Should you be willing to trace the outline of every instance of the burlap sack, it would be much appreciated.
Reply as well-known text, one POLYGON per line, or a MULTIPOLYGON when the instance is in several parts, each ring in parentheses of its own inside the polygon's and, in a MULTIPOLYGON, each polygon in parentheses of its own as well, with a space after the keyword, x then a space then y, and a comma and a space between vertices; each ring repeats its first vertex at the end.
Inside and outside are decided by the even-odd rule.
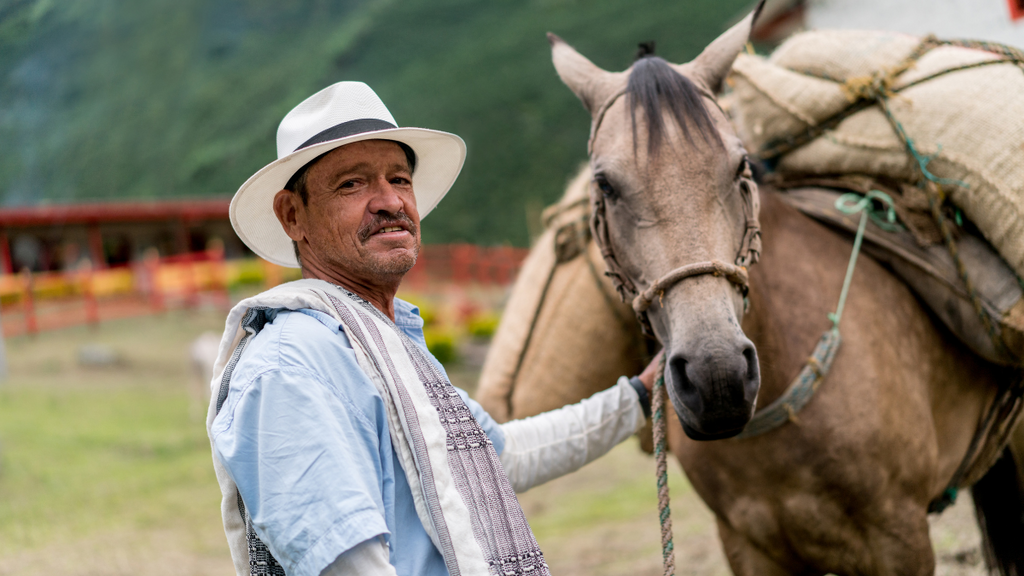
POLYGON ((631 308, 620 301, 610 281, 603 274, 605 265, 598 249, 589 237, 587 223, 590 208, 587 203, 590 171, 586 166, 570 184, 562 200, 547 213, 550 221, 528 256, 518 276, 482 369, 476 398, 491 415, 501 422, 533 415, 578 401, 614 384, 618 376, 637 374, 644 365, 646 350, 631 308))
MULTIPOLYGON (((911 85, 933 74, 976 63, 1002 59, 998 55, 981 50, 950 46, 934 47, 910 64, 907 59, 921 45, 922 38, 887 32, 853 31, 812 31, 793 36, 768 58, 742 54, 736 61, 730 81, 734 92, 726 99, 742 139, 751 151, 759 151, 798 135, 844 111, 856 98, 856 93, 866 87, 885 88, 892 113, 922 155, 930 158, 926 168, 937 177, 948 179, 943 186, 955 204, 972 220, 1019 276, 1024 277, 1024 71, 1019 64, 1008 62, 954 71, 911 85)), ((867 174, 917 182, 921 177, 920 169, 878 104, 855 113, 810 142, 777 158, 777 170, 784 174, 867 174)))

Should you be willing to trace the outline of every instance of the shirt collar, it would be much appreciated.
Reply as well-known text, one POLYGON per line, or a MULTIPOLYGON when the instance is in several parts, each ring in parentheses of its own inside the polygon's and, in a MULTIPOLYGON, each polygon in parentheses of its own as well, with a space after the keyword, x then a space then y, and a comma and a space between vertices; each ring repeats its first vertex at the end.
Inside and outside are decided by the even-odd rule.
POLYGON ((410 303, 396 297, 394 300, 395 314, 395 323, 398 327, 417 329, 422 329, 424 324, 418 307, 410 303))

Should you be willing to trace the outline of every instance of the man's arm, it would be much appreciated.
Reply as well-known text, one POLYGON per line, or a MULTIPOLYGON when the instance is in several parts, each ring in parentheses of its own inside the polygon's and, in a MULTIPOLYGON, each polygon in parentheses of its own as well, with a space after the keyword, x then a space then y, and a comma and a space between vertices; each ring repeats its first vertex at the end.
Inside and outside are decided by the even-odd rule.
MULTIPOLYGON (((627 377, 621 377, 614 386, 580 402, 525 419, 513 421, 500 425, 504 436, 504 450, 499 453, 499 457, 515 491, 521 492, 576 470, 606 453, 638 430, 645 422, 649 404, 645 405, 639 392, 627 377)), ((638 378, 644 391, 650 392, 660 358, 660 353, 638 378)))
POLYGON ((634 433, 645 421, 637 393, 624 376, 612 388, 598 393, 580 402, 525 419, 508 422, 501 426, 505 437, 505 446, 499 457, 515 491, 521 492, 575 470, 604 454, 634 433))
POLYGON ((383 461, 377 425, 351 400, 339 395, 335 385, 310 370, 291 366, 263 372, 235 391, 214 423, 212 438, 218 456, 237 486, 256 532, 288 574, 316 576, 342 553, 371 538, 388 533, 382 499, 383 461))
POLYGON ((342 554, 319 574, 322 576, 397 576, 395 569, 389 562, 389 551, 387 545, 378 537, 363 542, 342 554))

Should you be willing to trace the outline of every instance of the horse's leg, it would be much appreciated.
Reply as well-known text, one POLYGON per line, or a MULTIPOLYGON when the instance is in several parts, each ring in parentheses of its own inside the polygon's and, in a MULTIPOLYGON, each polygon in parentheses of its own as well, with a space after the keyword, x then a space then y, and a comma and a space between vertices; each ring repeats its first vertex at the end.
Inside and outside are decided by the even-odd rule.
MULTIPOLYGON (((744 525, 742 534, 718 518, 719 535, 731 568, 735 576, 773 575, 816 576, 825 574, 891 576, 929 576, 934 574, 934 555, 931 545, 925 511, 920 504, 909 499, 887 502, 882 511, 859 510, 859 516, 868 513, 876 518, 875 522, 853 521, 860 526, 852 526, 836 517, 844 504, 820 497, 800 497, 801 505, 788 507, 780 516, 765 520, 769 526, 774 520, 780 522, 780 533, 772 534, 759 545, 750 540, 749 533, 758 531, 744 525), (818 522, 819 531, 808 531, 812 523, 788 516, 799 516, 811 511, 818 522)), ((770 507, 750 503, 751 512, 757 507, 762 513, 770 507)))
POLYGON ((802 572, 794 572, 786 569, 756 547, 744 536, 736 532, 718 518, 718 530, 721 541, 732 572, 737 576, 791 576, 797 574, 805 574, 802 572))
POLYGON ((917 502, 905 502, 901 505, 897 503, 890 503, 891 508, 886 510, 887 517, 868 527, 865 536, 865 543, 870 551, 873 565, 868 573, 884 576, 932 576, 935 572, 935 560, 929 533, 926 511, 917 502))

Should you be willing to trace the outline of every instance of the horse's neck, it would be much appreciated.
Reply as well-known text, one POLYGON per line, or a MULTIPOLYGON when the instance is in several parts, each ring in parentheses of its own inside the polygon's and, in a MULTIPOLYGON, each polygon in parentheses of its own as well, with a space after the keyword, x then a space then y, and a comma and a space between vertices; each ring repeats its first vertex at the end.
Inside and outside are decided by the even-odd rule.
POLYGON ((760 262, 751 268, 750 309, 743 321, 744 331, 757 347, 761 371, 762 391, 758 400, 759 407, 771 402, 782 393, 798 373, 823 333, 832 326, 827 314, 834 311, 839 296, 849 253, 849 244, 833 233, 782 202, 774 191, 762 191, 761 221, 763 237, 763 254, 760 262))

